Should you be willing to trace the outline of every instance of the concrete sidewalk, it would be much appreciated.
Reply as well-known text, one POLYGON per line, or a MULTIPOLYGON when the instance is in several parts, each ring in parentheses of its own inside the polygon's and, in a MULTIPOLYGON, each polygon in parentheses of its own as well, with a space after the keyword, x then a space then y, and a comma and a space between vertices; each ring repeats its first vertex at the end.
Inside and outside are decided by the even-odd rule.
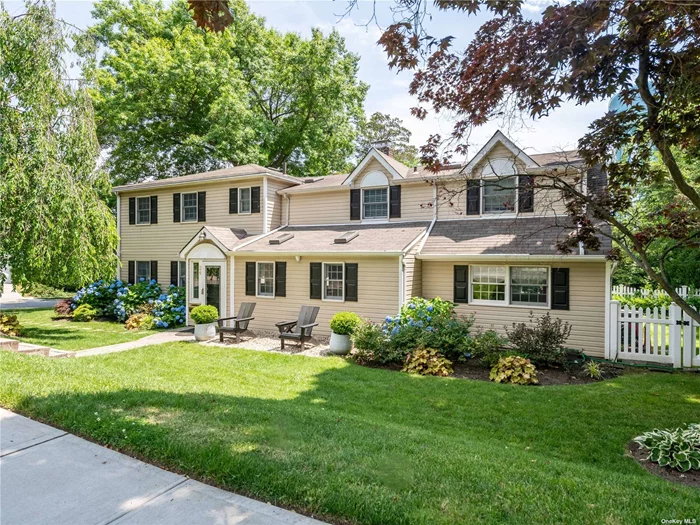
POLYGON ((324 525, 320 521, 225 491, 158 468, 0 408, 0 525, 108 525, 202 525, 206 524, 267 525, 324 525))

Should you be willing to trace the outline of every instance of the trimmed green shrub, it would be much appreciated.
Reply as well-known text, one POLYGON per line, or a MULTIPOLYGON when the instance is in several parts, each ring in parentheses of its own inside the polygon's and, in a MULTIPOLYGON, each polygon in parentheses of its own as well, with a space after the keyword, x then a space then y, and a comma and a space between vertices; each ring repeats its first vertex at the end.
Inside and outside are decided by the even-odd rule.
POLYGON ((497 383, 508 383, 524 385, 538 383, 536 376, 536 368, 529 360, 520 356, 508 356, 500 359, 490 372, 489 379, 497 383))
POLYGON ((22 328, 20 324, 16 315, 0 313, 0 333, 13 337, 17 337, 21 335, 22 328))
POLYGON ((402 371, 409 373, 422 375, 447 376, 453 372, 452 366, 452 362, 442 356, 438 350, 431 348, 419 347, 410 354, 408 356, 402 371))
POLYGON ((96 308, 88 304, 84 304, 79 306, 74 310, 72 319, 76 322, 87 322, 91 321, 98 316, 99 312, 96 308))
POLYGON ((362 319, 354 331, 352 337, 354 349, 350 356, 350 358, 361 364, 366 364, 375 362, 382 363, 397 361, 397 356, 394 355, 389 344, 388 338, 383 331, 382 327, 366 319, 362 319))
POLYGON ((530 311, 529 323, 513 323, 512 328, 505 327, 509 341, 515 351, 520 355, 529 359, 537 366, 563 365, 565 352, 564 344, 570 335, 571 325, 559 318, 553 319, 548 313, 535 319, 534 314, 530 311))
POLYGON ((333 332, 338 335, 351 335, 359 324, 361 319, 353 312, 337 312, 330 321, 330 327, 333 332))
POLYGON ((190 313, 190 317, 194 320, 195 324, 207 324, 212 323, 218 320, 219 316, 217 308, 211 305, 201 305, 194 308, 190 313))
POLYGON ((663 430, 655 429, 635 438, 634 441, 649 451, 649 455, 647 459, 664 467, 669 467, 685 473, 690 470, 700 470, 700 424, 690 424, 687 429, 679 428, 672 430, 663 430))
POLYGON ((479 360, 480 364, 488 368, 495 366, 500 358, 509 355, 513 355, 513 352, 507 349, 508 339, 493 330, 488 330, 479 332, 471 337, 468 352, 464 356, 479 360))

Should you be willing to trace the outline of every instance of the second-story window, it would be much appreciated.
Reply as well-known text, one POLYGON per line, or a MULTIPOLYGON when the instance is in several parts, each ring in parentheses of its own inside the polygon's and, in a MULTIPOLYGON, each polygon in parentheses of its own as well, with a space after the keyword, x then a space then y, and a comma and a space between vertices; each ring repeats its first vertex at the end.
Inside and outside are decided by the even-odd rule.
POLYGON ((495 180, 483 180, 483 213, 494 213, 515 212, 517 194, 516 193, 516 177, 508 177, 495 180))
POLYGON ((388 188, 372 188, 363 190, 363 219, 388 219, 388 188))
POLYGON ((182 193, 182 222, 195 222, 199 219, 197 215, 198 208, 197 192, 192 193, 182 193))
POLYGON ((137 200, 137 224, 151 224, 151 201, 150 197, 138 197, 137 200))
POLYGON ((240 188, 238 192, 239 203, 238 204, 238 214, 251 214, 251 188, 247 188, 240 188))

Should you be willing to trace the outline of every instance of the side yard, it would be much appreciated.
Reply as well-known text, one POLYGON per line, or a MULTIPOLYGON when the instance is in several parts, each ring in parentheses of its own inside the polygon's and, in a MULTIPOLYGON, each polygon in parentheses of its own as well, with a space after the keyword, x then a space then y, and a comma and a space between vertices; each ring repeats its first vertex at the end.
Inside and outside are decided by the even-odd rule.
POLYGON ((148 347, 119 354, 76 360, 51 360, 0 352, 0 405, 201 480, 337 523, 396 524, 400 523, 451 524, 460 522, 509 523, 653 523, 669 517, 699 518, 698 490, 670 483, 648 473, 628 455, 627 446, 632 438, 652 428, 674 427, 697 420, 700 409, 700 378, 697 374, 634 372, 612 380, 587 385, 528 387, 403 374, 360 366, 339 358, 322 359, 181 343, 148 347))

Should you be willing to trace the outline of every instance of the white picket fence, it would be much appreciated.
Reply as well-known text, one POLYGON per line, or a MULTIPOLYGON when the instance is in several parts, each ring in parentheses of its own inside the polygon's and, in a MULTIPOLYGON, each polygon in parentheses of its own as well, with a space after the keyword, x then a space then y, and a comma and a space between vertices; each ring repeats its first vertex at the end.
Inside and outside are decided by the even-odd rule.
POLYGON ((626 306, 622 307, 619 301, 610 301, 609 338, 607 346, 607 358, 615 360, 627 360, 666 364, 671 364, 675 368, 700 366, 700 325, 673 303, 668 307, 645 309, 626 306))
MULTIPOLYGON (((652 290, 621 285, 616 285, 612 287, 612 295, 629 296, 654 297, 666 296, 668 294, 663 290, 658 289, 656 290, 652 290)), ((684 299, 695 296, 700 296, 700 289, 694 289, 684 285, 675 289, 676 293, 684 299)))

